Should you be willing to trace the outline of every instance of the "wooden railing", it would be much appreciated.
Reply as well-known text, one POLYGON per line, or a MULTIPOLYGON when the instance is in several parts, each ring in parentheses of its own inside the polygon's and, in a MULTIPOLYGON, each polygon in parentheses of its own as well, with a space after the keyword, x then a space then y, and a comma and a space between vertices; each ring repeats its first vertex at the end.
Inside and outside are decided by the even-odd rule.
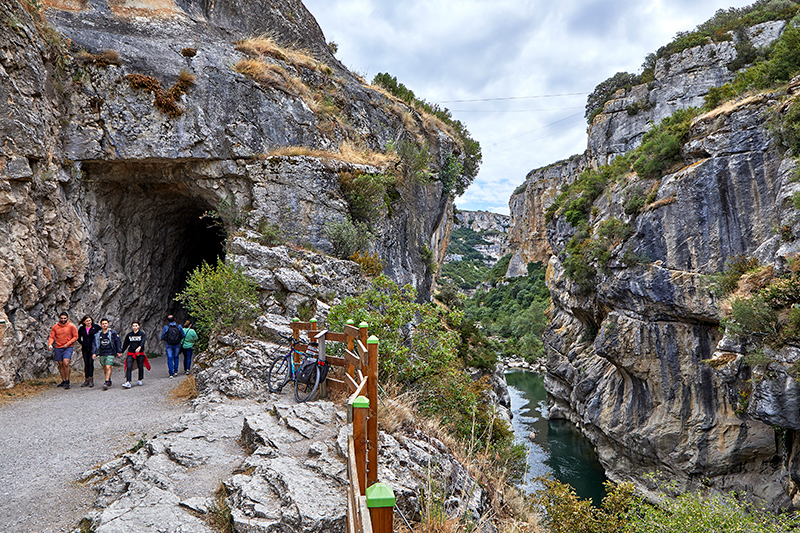
POLYGON ((348 450, 347 529, 348 533, 392 533, 394 498, 391 488, 378 482, 378 429, 377 425, 378 385, 378 337, 368 337, 368 324, 362 322, 357 328, 349 320, 342 333, 317 329, 317 321, 312 319, 308 322, 293 321, 291 325, 294 337, 299 339, 301 330, 307 332, 310 340, 318 342, 320 358, 330 365, 344 368, 343 379, 332 377, 330 371, 325 383, 320 385, 320 396, 325 397, 328 388, 347 391, 348 422, 353 423, 353 432, 348 438, 348 450), (337 342, 346 344, 342 357, 326 356, 326 342, 337 342))

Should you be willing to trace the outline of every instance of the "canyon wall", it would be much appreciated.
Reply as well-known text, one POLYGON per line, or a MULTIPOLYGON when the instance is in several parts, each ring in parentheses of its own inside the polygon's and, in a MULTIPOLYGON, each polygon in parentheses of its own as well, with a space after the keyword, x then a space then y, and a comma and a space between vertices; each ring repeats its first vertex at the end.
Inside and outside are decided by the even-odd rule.
MULTIPOLYGON (((41 11, 13 0, 0 6, 2 54, 0 84, 2 153, 0 161, 0 388, 54 370, 46 345, 48 332, 59 311, 67 311, 75 323, 84 314, 108 318, 120 334, 136 319, 154 339, 168 313, 184 314, 173 300, 192 268, 225 255, 232 238, 244 236, 258 241, 265 228, 274 228, 283 241, 330 254, 333 245, 327 228, 348 218, 350 205, 339 181, 342 174, 384 173, 387 163, 373 160, 401 141, 430 146, 434 172, 449 155, 460 156, 460 143, 441 124, 371 86, 343 67, 332 55, 315 20, 298 0, 260 2, 48 0, 41 11), (273 35, 278 51, 269 56, 237 48, 242 39, 261 34, 273 35), (255 59, 264 65, 262 74, 245 76, 234 67, 241 61, 255 59)), ((433 278, 424 256, 428 249, 438 261, 443 258, 453 202, 439 181, 397 180, 372 225, 371 249, 383 263, 385 273, 400 283, 412 283, 425 298, 433 278)), ((286 314, 293 313, 302 297, 321 309, 337 300, 322 289, 305 295, 279 283, 263 291, 263 302, 276 292, 286 314)), ((283 263, 302 264, 302 257, 288 257, 283 263)), ((161 351, 156 340, 147 350, 161 351)), ((235 254, 243 265, 252 262, 235 254)))
MULTIPOLYGON (((800 350, 789 343, 759 364, 747 358, 746 341, 720 330, 721 302, 710 289, 710 275, 717 273, 735 256, 754 257, 778 276, 789 272, 789 264, 800 248, 795 235, 800 216, 790 197, 800 189, 794 178, 798 165, 776 138, 775 126, 794 103, 795 82, 788 89, 740 99, 695 118, 680 153, 685 165, 657 179, 641 177, 631 171, 610 182, 593 204, 584 235, 566 219, 562 208, 548 221, 544 215, 564 186, 573 183, 585 168, 595 168, 640 145, 643 132, 678 108, 696 107, 709 88, 731 79, 732 73, 723 67, 736 56, 733 43, 711 43, 659 60, 654 85, 619 91, 590 126, 588 149, 584 155, 529 173, 524 191, 512 196, 512 247, 520 263, 549 258, 548 279, 552 300, 551 319, 545 335, 550 416, 573 420, 592 441, 611 480, 632 480, 643 493, 653 494, 668 481, 678 490, 735 490, 774 509, 800 506, 797 423, 800 392, 793 366, 800 359, 800 350), (574 259, 580 256, 574 243, 597 241, 599 231, 612 222, 631 229, 626 237, 606 240, 608 256, 588 261, 584 275, 576 274, 574 259), (631 115, 625 108, 646 97, 651 104, 631 115), (630 209, 629 199, 642 195, 642 209, 630 209)), ((783 23, 771 23, 751 31, 774 39, 783 23)))

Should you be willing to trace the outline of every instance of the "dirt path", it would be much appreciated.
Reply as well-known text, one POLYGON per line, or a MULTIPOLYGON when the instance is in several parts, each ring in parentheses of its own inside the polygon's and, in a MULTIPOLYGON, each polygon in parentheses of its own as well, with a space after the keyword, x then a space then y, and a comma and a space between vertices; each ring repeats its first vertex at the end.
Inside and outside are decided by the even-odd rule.
POLYGON ((151 359, 152 371, 146 371, 143 386, 136 386, 136 370, 132 389, 123 389, 124 371, 116 366, 112 376, 113 388, 102 391, 102 371, 95 369, 95 388, 81 388, 83 373, 73 371, 71 390, 55 388, 29 398, 0 406, 0 532, 43 533, 72 531, 91 506, 95 491, 76 482, 82 473, 111 459, 130 448, 145 434, 150 435, 170 427, 187 409, 186 405, 170 399, 167 394, 186 377, 181 373, 175 380, 168 378, 166 357, 151 359))

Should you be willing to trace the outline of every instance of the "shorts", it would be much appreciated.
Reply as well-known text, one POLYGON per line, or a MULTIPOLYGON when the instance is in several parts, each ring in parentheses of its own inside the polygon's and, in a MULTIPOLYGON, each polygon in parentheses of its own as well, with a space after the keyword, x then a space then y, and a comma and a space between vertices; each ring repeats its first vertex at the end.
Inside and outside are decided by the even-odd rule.
POLYGON ((73 353, 73 347, 67 347, 63 348, 54 348, 54 361, 59 362, 65 359, 67 360, 71 360, 73 353))
POLYGON ((98 358, 102 366, 113 366, 114 362, 115 356, 111 355, 112 356, 99 356, 98 358))

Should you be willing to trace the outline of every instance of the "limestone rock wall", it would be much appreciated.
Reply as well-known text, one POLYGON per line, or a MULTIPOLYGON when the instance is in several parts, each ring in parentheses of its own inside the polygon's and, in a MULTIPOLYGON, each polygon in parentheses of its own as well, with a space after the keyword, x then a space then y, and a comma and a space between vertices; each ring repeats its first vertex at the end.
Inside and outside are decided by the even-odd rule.
MULTIPOLYGON (((247 234, 255 242, 261 224, 276 226, 282 238, 326 253, 332 250, 325 228, 348 217, 348 204, 337 179, 341 172, 380 172, 381 168, 319 155, 319 150, 337 153, 342 146, 384 152, 390 142, 411 139, 428 141, 436 165, 459 150, 457 143, 407 106, 373 90, 334 59, 316 22, 299 0, 253 2, 48 0, 43 10, 29 12, 14 0, 0 5, 2 47, 0 89, 2 151, 0 161, 0 388, 54 369, 45 347, 50 327, 60 311, 67 310, 75 323, 85 314, 107 318, 120 333, 137 319, 153 340, 147 350, 160 351, 158 335, 166 313, 182 313, 172 300, 192 268, 225 254, 233 233, 247 234), (322 65, 314 68, 273 60, 299 86, 285 82, 262 85, 232 69, 246 55, 235 48, 237 40, 268 32, 283 46, 302 49, 322 65), (176 83, 182 71, 194 79, 176 99, 173 116, 155 105, 176 83), (309 155, 277 155, 275 149, 302 146, 309 155), (151 89, 133 88, 129 75, 146 76, 151 89), (224 232, 209 214, 224 221, 224 232), (95 61, 105 53, 112 61, 95 61)), ((372 246, 395 281, 414 284, 424 299, 433 279, 422 256, 425 246, 442 259, 450 222, 451 200, 436 182, 399 184, 397 196, 374 223, 372 246)), ((276 282, 278 293, 264 289, 264 303, 289 314, 310 297, 321 311, 333 300, 295 292, 276 282), (270 303, 270 295, 285 302, 277 306, 270 303)), ((321 283, 312 284, 319 295, 332 292, 321 283)))
MULTIPOLYGON (((796 94, 795 81, 788 91, 752 96, 694 119, 689 139, 680 152, 687 166, 657 180, 643 180, 633 174, 610 186, 595 202, 589 220, 591 234, 612 217, 632 226, 633 236, 610 245, 611 257, 607 264, 593 263, 598 275, 583 285, 566 274, 567 245, 577 230, 560 215, 545 225, 544 214, 564 185, 573 182, 586 167, 596 167, 638 146, 648 127, 680 108, 700 105, 708 89, 733 77, 726 65, 735 58, 735 42, 703 45, 657 61, 655 82, 617 93, 590 127, 587 151, 582 155, 529 173, 524 191, 511 197, 513 266, 549 257, 548 278, 553 305, 545 339, 548 352, 546 382, 553 417, 569 418, 594 442, 601 462, 611 480, 632 480, 643 493, 655 493, 657 487, 646 474, 659 472, 680 489, 735 490, 773 508, 798 508, 798 483, 796 413, 800 391, 791 369, 798 356, 796 346, 769 353, 770 364, 752 366, 745 361, 742 341, 720 332, 720 303, 710 291, 707 276, 722 270, 727 260, 739 254, 755 257, 781 275, 800 246, 794 238, 782 238, 776 227, 797 228, 800 216, 789 199, 800 187, 792 180, 797 163, 777 145, 769 120, 779 120, 796 94), (623 206, 634 189, 651 193, 641 213, 627 214, 623 206), (753 399, 742 404, 742 395, 753 399)), ((780 22, 753 27, 747 33, 757 47, 773 41, 785 26, 780 22)))
POLYGON ((552 320, 545 334, 548 351, 546 386, 552 403, 551 416, 567 417, 581 427, 594 443, 610 478, 632 480, 645 492, 656 488, 643 474, 660 471, 684 489, 705 488, 740 491, 775 508, 798 505, 793 437, 777 438, 795 430, 793 407, 800 388, 788 375, 797 350, 791 348, 767 368, 757 370, 762 376, 754 390, 756 403, 742 412, 738 396, 754 374, 740 357, 723 366, 708 363, 727 353, 743 352, 740 346, 720 334, 719 306, 703 277, 721 270, 726 260, 738 254, 755 257, 779 272, 786 271, 788 258, 800 251, 800 244, 783 240, 773 230, 781 223, 796 227, 799 215, 787 198, 800 188, 793 182, 794 160, 783 157, 773 142, 764 117, 778 105, 781 94, 767 95, 743 101, 724 112, 713 112, 695 119, 684 153, 688 166, 661 179, 655 200, 638 217, 624 214, 621 193, 613 188, 596 202, 599 212, 591 219, 594 228, 612 216, 633 225, 635 234, 615 249, 608 270, 599 269, 594 289, 587 293, 566 275, 563 265, 565 245, 575 230, 560 217, 548 226, 548 239, 556 253, 549 262, 548 281, 553 299, 552 320), (641 258, 633 262, 624 255, 641 258))

